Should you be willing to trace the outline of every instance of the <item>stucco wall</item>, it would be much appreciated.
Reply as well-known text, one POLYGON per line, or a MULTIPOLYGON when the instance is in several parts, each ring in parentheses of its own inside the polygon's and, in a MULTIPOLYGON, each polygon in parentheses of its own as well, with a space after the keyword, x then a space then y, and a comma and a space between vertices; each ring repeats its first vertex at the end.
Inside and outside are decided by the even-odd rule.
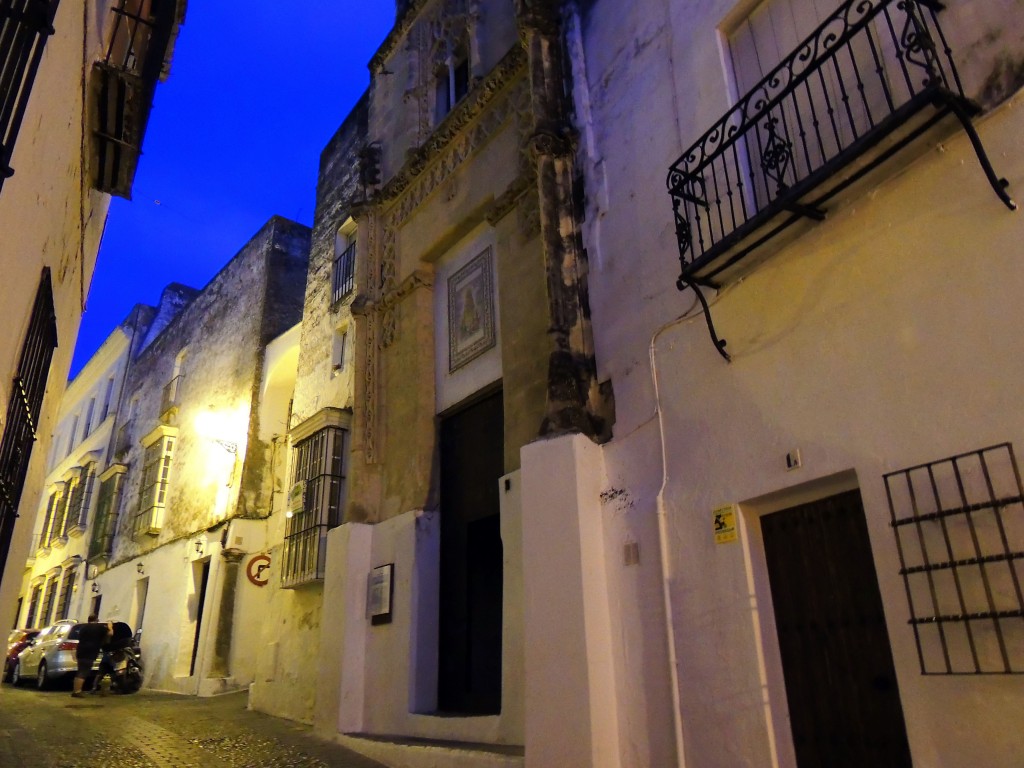
MULTIPOLYGON (((655 357, 663 417, 667 474, 663 501, 670 523, 668 540, 686 751, 711 766, 768 759, 766 708, 762 707, 756 631, 762 630, 742 594, 748 577, 766 600, 765 573, 743 555, 758 544, 756 538, 716 548, 709 525, 710 510, 721 503, 739 502, 752 527, 760 508, 756 498, 787 492, 793 504, 803 483, 852 471, 861 490, 915 764, 945 766, 1013 764, 1022 747, 1021 688, 1014 676, 921 676, 882 478, 885 472, 1024 437, 1016 403, 1019 315, 1015 298, 1024 283, 1019 267, 1021 220, 1003 209, 980 177, 966 137, 962 134, 897 178, 857 201, 719 297, 712 310, 735 355, 733 364, 719 363, 702 330, 693 319, 671 327, 656 341, 655 357), (710 726, 727 717, 749 738, 724 743, 710 726), (693 627, 704 627, 716 641, 714 659, 700 649, 707 647, 693 627), (800 448, 804 467, 788 474, 785 453, 800 448), (696 692, 710 688, 728 693, 710 702, 696 692), (963 190, 961 195, 931 195, 938 188, 963 190), (723 655, 736 661, 726 668, 716 662, 723 655), (716 460, 728 446, 728 461, 716 460)), ((1024 182, 1024 167, 1016 144, 1024 120, 1019 104, 1009 103, 979 123, 981 135, 1014 189, 1024 182)), ((776 685, 768 701, 782 752, 786 749, 785 701, 776 685)), ((773 635, 765 632, 764 646, 769 672, 775 650, 773 635)))
POLYGON ((4 232, 0 253, 0 302, 8 329, 0 341, 0 421, 6 418, 6 408, 43 267, 50 267, 59 344, 53 357, 35 445, 22 495, 27 505, 19 517, 0 588, 0 615, 12 622, 25 560, 29 552, 36 501, 43 485, 54 418, 66 380, 110 198, 91 189, 83 179, 82 154, 84 110, 81 73, 101 50, 102 26, 109 15, 110 2, 97 3, 95 16, 84 14, 72 4, 62 4, 54 21, 55 34, 47 42, 11 161, 16 174, 5 181, 0 196, 0 232, 4 232))
MULTIPOLYGON (((618 675, 625 733, 648 733, 651 745, 672 744, 671 719, 635 720, 642 713, 668 713, 677 699, 684 762, 708 766, 770 765, 773 739, 781 765, 793 764, 780 673, 762 659, 773 640, 752 611, 762 610, 765 584, 743 552, 756 554, 757 542, 715 547, 709 528, 712 507, 852 471, 864 496, 916 765, 967 765, 982 755, 992 764, 1012 764, 1020 727, 1004 703, 1020 694, 1010 677, 974 678, 948 699, 960 681, 919 675, 885 502, 879 488, 881 472, 1014 438, 1012 388, 1015 269, 1019 222, 993 196, 963 133, 929 151, 908 170, 872 177, 883 187, 851 201, 765 266, 712 301, 712 315, 735 360, 727 365, 715 353, 693 297, 674 288, 679 269, 670 201, 663 184, 668 165, 731 104, 721 25, 748 12, 756 3, 623 4, 600 0, 582 3, 581 39, 575 40, 576 102, 587 194, 585 241, 590 258, 591 304, 600 377, 614 382, 617 416, 614 439, 603 450, 608 496, 608 551, 632 539, 640 544, 640 568, 621 571, 638 577, 618 579, 613 613, 626 629, 616 637, 618 675), (641 673, 642 684, 632 682, 638 659, 653 667, 676 657, 679 685, 641 673), (815 456, 814 465, 786 474, 785 452, 798 448, 815 456), (659 541, 671 590, 664 608, 659 604, 659 541), (667 623, 676 636, 670 648, 657 631, 667 623)), ((990 104, 1012 94, 1020 46, 1016 31, 994 19, 1019 11, 1019 3, 951 2, 941 16, 969 95, 990 104)), ((1020 198, 1019 107, 1012 104, 977 123, 997 170, 1020 198)), ((642 758, 623 749, 623 764, 643 764, 642 758)))

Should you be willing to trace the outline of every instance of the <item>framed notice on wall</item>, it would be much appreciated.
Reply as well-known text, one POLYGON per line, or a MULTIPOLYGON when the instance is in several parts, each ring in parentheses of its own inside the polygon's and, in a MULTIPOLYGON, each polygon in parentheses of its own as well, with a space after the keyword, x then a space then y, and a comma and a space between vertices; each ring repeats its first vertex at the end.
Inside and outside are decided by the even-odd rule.
POLYGON ((392 614, 393 578, 394 564, 387 564, 373 568, 368 577, 367 590, 367 615, 373 625, 390 623, 392 614))
POLYGON ((448 278, 448 306, 449 372, 454 371, 493 347, 496 341, 495 330, 494 292, 492 252, 489 246, 448 278))

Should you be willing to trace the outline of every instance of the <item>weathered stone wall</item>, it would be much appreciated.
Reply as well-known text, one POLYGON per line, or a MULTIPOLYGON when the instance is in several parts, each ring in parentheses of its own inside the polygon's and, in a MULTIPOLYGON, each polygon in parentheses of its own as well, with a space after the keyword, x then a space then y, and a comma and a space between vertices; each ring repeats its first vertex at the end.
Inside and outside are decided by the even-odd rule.
POLYGON ((197 533, 235 514, 257 516, 266 504, 262 478, 268 447, 249 435, 254 426, 253 406, 262 373, 263 346, 270 335, 296 322, 308 249, 308 228, 278 217, 269 221, 140 355, 129 378, 128 394, 139 402, 132 423, 132 448, 122 460, 130 466, 121 512, 115 560, 121 560, 181 537, 197 533), (128 534, 137 505, 144 453, 138 441, 159 424, 162 390, 174 375, 177 357, 185 351, 178 391, 178 408, 167 421, 179 429, 173 460, 164 525, 160 533, 134 542, 128 534), (237 454, 231 454, 219 441, 236 446, 237 454))
MULTIPOLYGON (((350 305, 354 294, 348 296, 336 306, 332 306, 332 277, 336 238, 342 225, 352 216, 354 206, 363 196, 363 186, 360 179, 359 155, 367 142, 367 95, 363 95, 321 154, 317 197, 303 310, 299 357, 291 426, 295 426, 325 407, 352 408, 351 366, 340 372, 332 370, 332 348, 335 330, 350 323, 350 305)), ((358 250, 365 248, 365 231, 356 232, 358 250)))
POLYGON ((429 139, 435 128, 435 79, 446 55, 445 40, 450 39, 463 42, 469 56, 471 80, 482 78, 493 70, 517 40, 514 6, 511 0, 483 3, 469 2, 465 0, 427 0, 411 4, 407 13, 399 20, 370 63, 373 76, 371 89, 370 128, 372 135, 383 140, 383 181, 387 181, 405 165, 408 152, 418 149, 429 139))

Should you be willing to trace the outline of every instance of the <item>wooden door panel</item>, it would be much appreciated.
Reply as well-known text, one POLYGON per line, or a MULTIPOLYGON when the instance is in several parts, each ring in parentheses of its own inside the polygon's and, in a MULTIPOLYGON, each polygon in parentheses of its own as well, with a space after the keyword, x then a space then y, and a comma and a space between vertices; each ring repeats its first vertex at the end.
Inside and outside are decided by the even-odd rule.
POLYGON ((795 748, 800 768, 815 766, 842 767, 902 768, 911 766, 903 716, 884 616, 859 491, 850 492, 761 517, 761 522, 795 748))

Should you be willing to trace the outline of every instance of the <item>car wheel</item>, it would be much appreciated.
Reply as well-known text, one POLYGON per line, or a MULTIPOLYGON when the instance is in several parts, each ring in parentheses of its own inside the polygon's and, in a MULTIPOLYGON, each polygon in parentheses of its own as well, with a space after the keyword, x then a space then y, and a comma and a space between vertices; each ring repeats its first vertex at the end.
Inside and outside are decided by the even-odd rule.
POLYGON ((41 661, 38 668, 36 680, 38 690, 45 690, 48 685, 48 681, 46 673, 46 662, 41 661))
POLYGON ((22 678, 20 672, 20 663, 16 661, 13 669, 11 675, 11 679, 12 685, 17 686, 22 682, 22 678))

